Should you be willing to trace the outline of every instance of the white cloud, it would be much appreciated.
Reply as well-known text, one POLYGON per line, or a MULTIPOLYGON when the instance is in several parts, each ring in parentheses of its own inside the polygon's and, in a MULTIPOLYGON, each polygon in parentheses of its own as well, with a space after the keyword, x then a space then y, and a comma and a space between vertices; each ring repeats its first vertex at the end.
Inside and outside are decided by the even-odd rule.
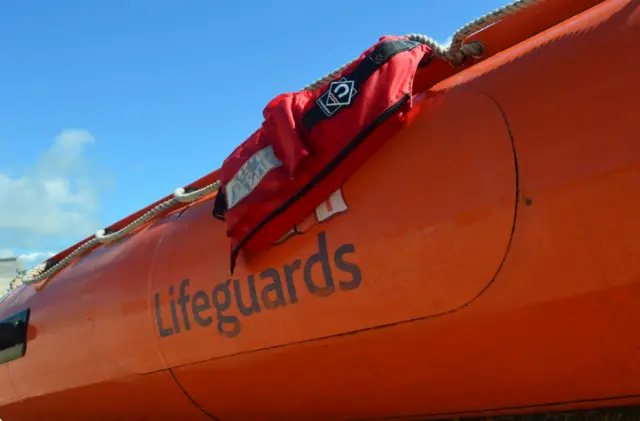
POLYGON ((23 263, 25 267, 29 267, 44 261, 58 253, 49 251, 45 252, 32 252, 20 254, 16 254, 14 250, 4 248, 0 250, 0 259, 5 258, 14 257, 18 257, 23 263))
POLYGON ((30 266, 41 262, 57 254, 53 252, 31 252, 33 253, 22 254, 17 256, 22 260, 26 266, 30 266))
POLYGON ((8 254, 20 250, 20 255, 26 263, 36 263, 51 256, 53 252, 43 251, 61 248, 89 235, 100 228, 99 195, 104 183, 98 176, 99 172, 91 164, 86 155, 86 148, 96 142, 90 132, 83 130, 64 130, 54 138, 51 147, 39 156, 34 166, 18 176, 14 176, 0 172, 0 253, 8 254))

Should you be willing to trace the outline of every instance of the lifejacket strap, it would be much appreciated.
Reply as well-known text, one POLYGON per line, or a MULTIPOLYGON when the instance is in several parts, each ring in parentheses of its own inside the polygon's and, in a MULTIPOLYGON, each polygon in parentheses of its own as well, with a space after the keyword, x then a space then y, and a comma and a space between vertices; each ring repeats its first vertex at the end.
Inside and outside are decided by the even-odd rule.
MULTIPOLYGON (((409 51, 422 44, 415 41, 403 40, 388 40, 382 42, 357 65, 352 72, 347 75, 343 74, 342 77, 330 83, 325 92, 316 99, 314 106, 307 111, 302 117, 302 124, 306 131, 310 132, 313 127, 325 119, 330 119, 334 114, 327 107, 327 101, 339 101, 338 97, 345 95, 349 95, 349 99, 353 96, 357 95, 362 85, 383 65, 396 55, 403 52, 409 51)), ((347 102, 343 102, 333 108, 335 110, 352 105, 352 101, 347 102)))

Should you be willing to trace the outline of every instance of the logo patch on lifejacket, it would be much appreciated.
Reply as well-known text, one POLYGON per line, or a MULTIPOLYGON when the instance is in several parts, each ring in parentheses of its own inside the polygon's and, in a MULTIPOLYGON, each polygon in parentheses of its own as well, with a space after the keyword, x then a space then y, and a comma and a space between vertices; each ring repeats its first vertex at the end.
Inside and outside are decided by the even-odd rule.
POLYGON ((331 117, 344 106, 350 105, 354 96, 358 93, 355 87, 355 82, 344 77, 331 83, 328 90, 316 100, 316 103, 327 117, 331 117))

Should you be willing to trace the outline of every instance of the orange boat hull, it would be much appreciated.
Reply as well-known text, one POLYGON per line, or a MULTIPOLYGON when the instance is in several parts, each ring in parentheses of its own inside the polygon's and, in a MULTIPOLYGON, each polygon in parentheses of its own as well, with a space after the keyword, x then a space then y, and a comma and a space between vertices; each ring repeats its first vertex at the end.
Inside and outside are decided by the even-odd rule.
POLYGON ((231 279, 228 275, 228 248, 224 224, 211 217, 211 200, 204 200, 156 221, 128 239, 97 249, 57 275, 42 289, 30 286, 14 291, 0 306, 2 317, 31 308, 27 355, 0 366, 0 416, 6 421, 53 420, 352 420, 440 418, 640 404, 640 329, 635 318, 640 299, 640 148, 637 111, 640 57, 633 49, 640 39, 640 1, 610 0, 441 82, 420 99, 408 125, 341 188, 345 208, 320 223, 316 216, 297 225, 299 233, 240 265, 231 279))

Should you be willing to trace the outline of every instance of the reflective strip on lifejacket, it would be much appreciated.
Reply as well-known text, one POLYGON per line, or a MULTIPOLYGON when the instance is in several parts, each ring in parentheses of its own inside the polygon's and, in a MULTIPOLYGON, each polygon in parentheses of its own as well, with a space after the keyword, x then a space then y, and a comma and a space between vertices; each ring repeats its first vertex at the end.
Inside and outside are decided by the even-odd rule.
POLYGON ((272 145, 270 145, 254 153, 239 169, 233 177, 227 184, 225 190, 225 194, 227 201, 227 209, 231 209, 255 189, 266 175, 272 170, 282 165, 282 162, 275 156, 272 145))

